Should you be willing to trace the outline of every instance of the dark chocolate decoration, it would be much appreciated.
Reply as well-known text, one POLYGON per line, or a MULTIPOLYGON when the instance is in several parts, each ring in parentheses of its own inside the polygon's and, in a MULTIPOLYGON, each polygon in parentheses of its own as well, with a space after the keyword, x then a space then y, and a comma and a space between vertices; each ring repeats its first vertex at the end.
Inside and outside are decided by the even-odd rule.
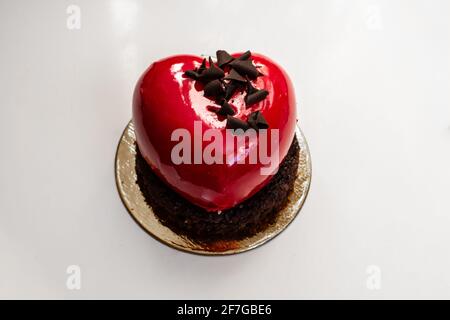
POLYGON ((237 58, 232 57, 226 50, 217 50, 216 54, 217 60, 216 65, 211 57, 208 58, 208 68, 205 57, 202 61, 201 66, 192 70, 187 70, 184 74, 189 78, 200 81, 204 84, 204 95, 215 101, 220 107, 214 106, 208 106, 208 110, 217 114, 227 119, 226 127, 232 129, 241 129, 246 130, 251 127, 255 129, 265 129, 269 127, 267 122, 259 110, 248 115, 247 122, 232 116, 237 112, 228 102, 234 95, 237 90, 243 91, 245 87, 246 95, 244 99, 247 107, 257 103, 265 99, 269 93, 267 90, 259 90, 253 86, 251 80, 264 75, 257 69, 262 66, 255 66, 251 58, 251 52, 247 51, 237 58), (229 65, 232 68, 224 68, 229 65), (228 71, 226 76, 224 70, 228 71))
POLYGON ((228 100, 232 97, 235 92, 240 86, 239 84, 233 81, 232 81, 227 84, 226 83, 225 94, 225 99, 228 100))
POLYGON ((225 92, 225 90, 221 82, 221 81, 216 79, 216 80, 211 81, 205 85, 204 90, 204 95, 208 97, 216 97, 224 94, 225 92))
POLYGON ((266 120, 260 111, 257 111, 250 114, 247 120, 250 126, 256 130, 261 129, 267 129, 269 126, 266 120))
POLYGON ((247 88, 246 86, 247 91, 247 95, 250 95, 257 92, 259 90, 255 88, 252 84, 248 78, 247 80, 247 88))
POLYGON ((231 106, 224 98, 221 103, 221 107, 217 112, 217 114, 224 116, 230 115, 234 115, 235 113, 234 109, 231 106))
POLYGON ((235 60, 230 63, 230 66, 242 75, 246 75, 250 77, 251 79, 255 79, 258 75, 259 72, 253 64, 251 60, 244 60, 246 61, 239 60, 235 60))
POLYGON ((198 79, 199 75, 198 72, 197 72, 193 70, 188 70, 186 71, 185 71, 184 75, 185 75, 190 78, 195 80, 198 79))
POLYGON ((227 118, 226 128, 229 129, 235 129, 233 130, 239 129, 246 130, 249 128, 249 124, 246 122, 240 119, 228 115, 227 118))
POLYGON ((249 50, 245 52, 244 53, 236 59, 240 60, 247 60, 251 57, 251 53, 249 50))
POLYGON ((258 91, 248 95, 245 98, 246 105, 249 106, 256 103, 261 101, 265 99, 269 93, 267 90, 258 90, 258 91))
POLYGON ((236 70, 232 69, 231 70, 227 76, 223 79, 230 80, 232 80, 240 82, 246 82, 246 78, 245 78, 239 74, 236 70))
POLYGON ((205 83, 216 79, 220 79, 224 77, 225 75, 224 71, 221 69, 213 65, 211 65, 211 66, 199 75, 198 80, 199 80, 205 83))
POLYGON ((206 58, 204 58, 201 65, 197 71, 198 74, 200 74, 206 70, 206 58))
POLYGON ((214 65, 214 63, 211 56, 210 55, 208 59, 209 63, 209 67, 213 67, 214 65))
POLYGON ((229 53, 224 50, 218 50, 216 53, 217 61, 217 65, 221 68, 225 66, 227 64, 234 60, 234 59, 229 53))
POLYGON ((260 71, 260 68, 263 66, 259 65, 255 65, 255 69, 256 67, 258 71, 258 77, 261 76, 265 76, 265 74, 260 71))

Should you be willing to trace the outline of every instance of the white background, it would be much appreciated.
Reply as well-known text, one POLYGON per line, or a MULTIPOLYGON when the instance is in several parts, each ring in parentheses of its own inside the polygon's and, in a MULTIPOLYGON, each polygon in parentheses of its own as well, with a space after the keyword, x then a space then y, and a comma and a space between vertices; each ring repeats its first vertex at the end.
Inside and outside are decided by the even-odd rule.
POLYGON ((450 298, 450 168, 450 3, 445 0, 418 0, 222 1, 86 1, 0 1, 0 298, 7 298, 310 298, 450 298), (137 78, 152 61, 177 53, 213 54, 217 48, 238 51, 249 49, 270 56, 287 70, 297 90, 299 120, 310 146, 313 163, 313 176, 311 190, 300 215, 291 226, 274 241, 251 252, 229 257, 202 257, 175 251, 152 239, 136 225, 122 205, 115 186, 113 166, 116 147, 122 131, 131 117, 131 94, 137 78), (82 272, 82 290, 67 290, 66 267, 79 264, 82 272), (68 30, 66 8, 72 3, 81 7, 81 30, 68 30), (367 285, 367 267, 376 265, 381 272, 379 291, 367 285))

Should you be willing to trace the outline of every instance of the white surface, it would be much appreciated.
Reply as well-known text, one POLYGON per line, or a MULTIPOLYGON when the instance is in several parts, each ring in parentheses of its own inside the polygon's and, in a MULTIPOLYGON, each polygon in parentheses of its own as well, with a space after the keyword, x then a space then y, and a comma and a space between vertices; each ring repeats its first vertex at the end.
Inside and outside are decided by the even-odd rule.
POLYGON ((2 298, 417 298, 450 298, 450 205, 449 201, 450 181, 450 29, 448 1, 375 0, 295 1, 154 1, 12 1, 0 0, 0 19, 0 294, 2 298), (285 67, 295 84, 299 103, 300 124, 309 142, 313 163, 312 189, 299 217, 280 237, 255 251, 235 256, 216 258, 189 255, 163 246, 143 232, 130 217, 120 201, 114 181, 113 164, 118 140, 131 115, 130 103, 133 87, 140 74, 153 60, 177 53, 214 53, 219 47, 232 51, 251 49, 268 55, 285 67), (82 273, 82 290, 68 290, 66 268, 70 265, 80 265, 82 273), (68 30, 66 9, 71 3, 81 7, 81 30, 68 30), (366 284, 370 264, 381 269, 381 289, 372 291, 366 284), (253 13, 250 21, 238 7, 253 13))

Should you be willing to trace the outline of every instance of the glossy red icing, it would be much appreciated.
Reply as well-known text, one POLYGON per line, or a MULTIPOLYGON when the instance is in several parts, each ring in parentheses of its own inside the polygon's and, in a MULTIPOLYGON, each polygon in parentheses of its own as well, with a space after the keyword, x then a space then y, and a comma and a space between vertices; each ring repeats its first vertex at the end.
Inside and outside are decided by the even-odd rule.
MULTIPOLYGON (((270 181, 271 176, 260 175, 261 164, 238 164, 236 157, 228 164, 184 164, 174 165, 171 159, 171 151, 178 141, 171 141, 171 134, 175 129, 186 128, 194 138, 194 121, 201 121, 203 133, 207 128, 216 128, 221 130, 225 141, 225 121, 209 110, 210 106, 216 106, 213 101, 203 96, 202 85, 184 76, 184 71, 193 69, 201 64, 203 57, 188 55, 179 55, 163 59, 152 64, 141 77, 136 86, 133 102, 133 121, 135 126, 137 142, 141 152, 148 163, 163 180, 180 194, 193 203, 211 212, 230 208, 250 197, 270 181)), ((251 112, 260 110, 272 129, 279 129, 279 162, 283 159, 287 153, 295 133, 296 113, 294 90, 286 73, 276 64, 265 56, 252 53, 253 62, 264 75, 251 82, 256 88, 269 90, 269 94, 266 99, 246 109, 244 101, 245 93, 237 92, 230 101, 237 112, 235 116, 245 121, 251 112)), ((202 146, 209 145, 205 141, 202 146)))

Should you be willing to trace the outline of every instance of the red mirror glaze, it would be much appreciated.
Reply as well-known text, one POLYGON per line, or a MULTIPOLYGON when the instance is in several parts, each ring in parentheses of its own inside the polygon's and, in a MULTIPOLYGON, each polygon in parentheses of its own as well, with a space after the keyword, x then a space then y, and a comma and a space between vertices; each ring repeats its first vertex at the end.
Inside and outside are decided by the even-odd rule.
MULTIPOLYGON (((224 210, 233 207, 251 196, 269 182, 272 176, 260 175, 261 164, 238 164, 236 159, 232 159, 231 164, 174 164, 171 159, 171 151, 178 141, 171 141, 172 132, 179 128, 186 128, 194 138, 194 121, 200 121, 203 132, 210 127, 220 129, 225 142, 225 130, 226 120, 221 119, 207 106, 218 106, 211 100, 203 96, 202 84, 184 76, 184 72, 200 66, 203 57, 188 55, 179 55, 163 59, 152 64, 145 72, 136 85, 133 102, 133 121, 135 126, 137 142, 143 156, 159 177, 180 194, 191 202, 210 211, 224 210)), ((279 129, 279 163, 283 160, 287 153, 295 133, 296 113, 294 90, 286 73, 276 64, 265 56, 252 53, 253 62, 264 75, 251 82, 256 88, 269 90, 269 96, 264 100, 247 108, 244 102, 245 93, 237 92, 230 101, 236 112, 235 116, 245 121, 250 113, 260 110, 267 121, 271 129, 279 129)), ((203 142, 204 147, 211 142, 203 142)))

